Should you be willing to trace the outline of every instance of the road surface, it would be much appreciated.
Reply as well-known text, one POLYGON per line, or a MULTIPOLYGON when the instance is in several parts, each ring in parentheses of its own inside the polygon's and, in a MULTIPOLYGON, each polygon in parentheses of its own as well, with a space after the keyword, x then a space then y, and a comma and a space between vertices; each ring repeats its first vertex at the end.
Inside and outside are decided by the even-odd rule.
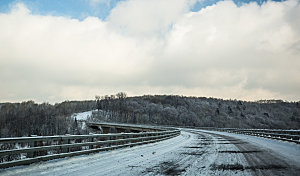
POLYGON ((211 175, 292 175, 300 175, 300 146, 296 144, 250 136, 231 134, 223 132, 215 132, 199 130, 183 129, 180 136, 161 142, 128 148, 121 149, 93 154, 54 160, 32 164, 28 166, 21 166, 0 170, 0 175, 6 176, 17 175, 23 176, 28 175, 36 176, 45 175, 70 175, 74 176, 111 175, 211 175))

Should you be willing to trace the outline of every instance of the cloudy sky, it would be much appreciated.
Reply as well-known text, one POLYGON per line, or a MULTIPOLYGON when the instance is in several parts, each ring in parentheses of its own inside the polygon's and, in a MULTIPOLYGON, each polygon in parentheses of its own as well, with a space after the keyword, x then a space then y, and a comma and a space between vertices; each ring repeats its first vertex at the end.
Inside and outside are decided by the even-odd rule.
POLYGON ((33 100, 39 102, 59 102, 65 100, 73 100, 94 99, 94 95, 114 94, 121 91, 127 92, 129 96, 149 94, 172 94, 192 96, 201 96, 231 99, 253 100, 266 99, 281 99, 291 101, 300 101, 300 0, 274 1, 260 1, 245 0, 241 1, 195 0, 68 0, 20 0, 14 1, 0 0, 0 102, 33 100))

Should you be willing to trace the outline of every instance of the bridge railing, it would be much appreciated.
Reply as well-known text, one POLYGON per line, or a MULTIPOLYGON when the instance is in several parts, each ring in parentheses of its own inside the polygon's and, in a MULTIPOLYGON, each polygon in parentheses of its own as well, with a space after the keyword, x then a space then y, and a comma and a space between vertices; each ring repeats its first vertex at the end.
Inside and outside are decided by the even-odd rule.
POLYGON ((119 133, 127 131, 136 132, 141 132, 158 131, 164 131, 168 129, 168 128, 161 127, 157 126, 141 125, 133 124, 112 123, 102 122, 103 123, 95 122, 86 122, 86 124, 87 126, 95 129, 99 129, 100 126, 103 131, 103 133, 107 133, 109 129, 114 129, 119 133))
POLYGON ((36 162, 60 158, 73 156, 114 149, 156 142, 171 138, 179 135, 180 131, 175 129, 171 130, 168 130, 162 131, 144 132, 136 133, 121 133, 101 134, 79 135, 70 135, 48 136, 21 137, 11 138, 0 138, 0 168, 5 168, 20 165, 30 164, 36 162))
POLYGON ((233 133, 249 135, 261 137, 268 138, 285 141, 293 142, 299 144, 300 144, 300 130, 290 130, 272 129, 248 129, 230 128, 220 128, 206 127, 208 128, 203 127, 198 129, 212 130, 217 131, 221 131, 233 133))

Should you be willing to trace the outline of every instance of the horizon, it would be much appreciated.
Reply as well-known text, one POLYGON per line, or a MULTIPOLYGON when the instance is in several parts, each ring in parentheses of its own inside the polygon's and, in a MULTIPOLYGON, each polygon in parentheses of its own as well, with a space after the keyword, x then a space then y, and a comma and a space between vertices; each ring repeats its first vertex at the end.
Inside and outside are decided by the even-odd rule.
MULTIPOLYGON (((251 100, 233 99, 229 98, 229 99, 217 97, 212 97, 194 96, 177 95, 173 94, 143 94, 145 95, 126 96, 126 98, 137 98, 145 96, 177 96, 187 98, 200 98, 213 99, 225 101, 238 101, 247 102, 260 103, 260 101, 281 101, 287 103, 295 103, 300 102, 300 100, 296 101, 291 101, 279 99, 267 99, 251 100)), ((11 103, 21 103, 33 101, 34 103, 39 104, 47 103, 52 105, 59 104, 64 102, 81 101, 96 101, 96 96, 102 97, 107 96, 105 95, 95 95, 94 99, 80 99, 82 100, 77 99, 69 100, 65 100, 57 102, 47 102, 49 101, 38 102, 31 99, 21 101, 9 102, 0 102, 0 104, 11 103)), ((106 95, 108 96, 116 96, 116 94, 110 94, 112 95, 106 95)), ((102 99, 104 98, 99 98, 102 99)), ((126 93, 125 91, 124 93, 126 93)))
POLYGON ((96 95, 108 95, 123 91, 129 96, 156 95, 179 95, 201 97, 217 97, 221 99, 235 99, 243 101, 280 100, 297 103, 300 99, 300 22, 300 0, 182 0, 154 1, 140 0, 76 0, 64 1, 54 0, 50 1, 28 0, 2 0, 0 4, 0 83, 0 102, 22 102, 31 100, 39 103, 46 102, 52 104, 65 101, 87 100, 96 95))

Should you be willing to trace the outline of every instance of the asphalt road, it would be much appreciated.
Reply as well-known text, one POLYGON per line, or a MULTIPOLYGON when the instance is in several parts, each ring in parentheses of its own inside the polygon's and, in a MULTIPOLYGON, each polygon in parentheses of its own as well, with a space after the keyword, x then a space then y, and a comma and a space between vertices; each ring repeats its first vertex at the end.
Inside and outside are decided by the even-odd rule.
POLYGON ((279 155, 273 151, 254 144, 249 141, 223 135, 207 132, 205 133, 197 131, 190 131, 193 133, 197 134, 200 140, 198 144, 200 146, 207 146, 208 151, 212 151, 212 148, 216 148, 214 153, 218 156, 210 166, 210 170, 215 170, 217 171, 213 174, 228 175, 236 174, 239 175, 300 175, 300 167, 291 162, 281 159, 280 155, 279 155), (226 159, 220 159, 222 158, 228 158, 226 159))
MULTIPOLYGON (((229 135, 205 131, 184 129, 180 136, 161 142, 111 151, 75 157, 60 159, 44 162, 32 164, 28 166, 21 166, 5 169, 0 171, 0 175, 58 175, 86 175, 157 175, 294 175, 300 175, 300 166, 294 162, 297 158, 291 158, 283 157, 276 152, 267 147, 263 147, 254 143, 246 138, 233 137, 229 135)), ((300 152, 296 145, 296 151, 300 152)))

